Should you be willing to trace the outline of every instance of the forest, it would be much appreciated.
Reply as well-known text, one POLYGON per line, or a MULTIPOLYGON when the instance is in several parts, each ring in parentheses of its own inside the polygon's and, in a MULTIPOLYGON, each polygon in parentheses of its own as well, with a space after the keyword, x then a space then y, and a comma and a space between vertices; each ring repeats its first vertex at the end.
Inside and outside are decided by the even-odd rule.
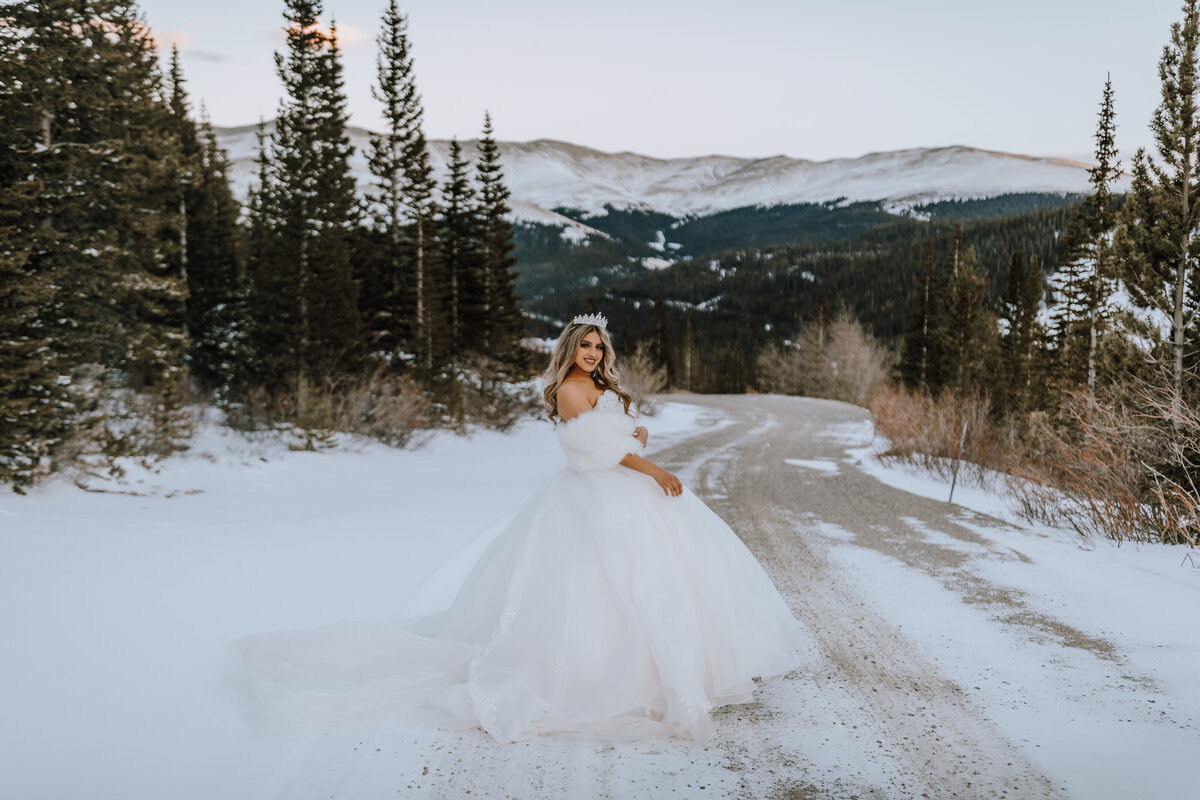
POLYGON ((81 0, 0 3, 0 138, 0 479, 18 492, 64 469, 117 470, 122 456, 154 460, 186 447, 200 409, 215 409, 235 428, 287 430, 300 448, 327 447, 336 432, 359 433, 401 446, 421 427, 509 426, 533 407, 516 385, 536 375, 540 357, 522 342, 552 336, 576 312, 603 311, 611 320, 630 380, 649 390, 818 394, 868 405, 899 456, 938 468, 949 460, 1015 476, 1030 514, 1063 513, 1084 533, 1197 544, 1200 509, 1200 321, 1196 193, 1200 159, 1197 0, 1187 2, 1158 63, 1163 96, 1150 122, 1155 146, 1121 161, 1111 80, 1101 92, 1087 196, 1028 194, 934 202, 899 210, 864 201, 746 208, 687 218, 610 206, 602 216, 554 209, 600 232, 579 243, 565 240, 559 227, 513 222, 493 119, 485 112, 474 153, 452 143, 447 180, 434 179, 405 16, 391 0, 379 21, 375 96, 386 124, 369 139, 370 185, 355 186, 338 29, 320 26, 321 0, 284 0, 284 44, 274 60, 283 95, 273 126, 261 125, 255 179, 244 204, 230 191, 229 162, 202 110, 195 109, 176 52, 165 69, 136 4, 81 0), (1113 188, 1124 173, 1133 181, 1124 195, 1113 188))
POLYGON ((401 445, 416 428, 427 425, 510 424, 524 408, 498 385, 525 374, 528 356, 520 344, 525 325, 514 290, 513 236, 503 172, 490 116, 485 113, 477 153, 453 146, 448 182, 442 187, 433 179, 404 15, 392 1, 380 19, 376 81, 372 89, 387 125, 370 142, 371 183, 360 196, 349 168, 346 101, 337 29, 320 26, 321 0, 284 0, 285 46, 276 56, 276 72, 284 92, 272 132, 260 134, 256 179, 244 207, 230 192, 228 158, 189 98, 177 51, 164 71, 148 27, 135 4, 82 0, 39 0, 0 5, 0 118, 0 383, 0 480, 19 490, 62 468, 113 469, 122 455, 155 460, 186 446, 198 407, 215 406, 237 427, 290 427, 306 447, 317 447, 335 430, 359 432, 401 445))

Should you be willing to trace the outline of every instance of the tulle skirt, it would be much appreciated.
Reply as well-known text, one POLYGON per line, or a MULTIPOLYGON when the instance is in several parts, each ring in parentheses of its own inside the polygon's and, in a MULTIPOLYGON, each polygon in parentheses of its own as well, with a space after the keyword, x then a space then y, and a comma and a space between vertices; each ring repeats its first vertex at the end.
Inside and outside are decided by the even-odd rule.
POLYGON ((448 610, 395 623, 344 623, 315 629, 252 635, 236 641, 233 683, 251 696, 254 721, 266 732, 346 730, 401 722, 452 728, 480 727, 498 741, 516 741, 552 732, 608 739, 629 739, 671 733, 706 741, 714 732, 709 712, 716 706, 751 701, 755 678, 777 675, 796 667, 802 632, 764 570, 732 530, 691 492, 670 499, 649 476, 619 467, 588 471, 562 470, 486 549, 466 577, 448 610))

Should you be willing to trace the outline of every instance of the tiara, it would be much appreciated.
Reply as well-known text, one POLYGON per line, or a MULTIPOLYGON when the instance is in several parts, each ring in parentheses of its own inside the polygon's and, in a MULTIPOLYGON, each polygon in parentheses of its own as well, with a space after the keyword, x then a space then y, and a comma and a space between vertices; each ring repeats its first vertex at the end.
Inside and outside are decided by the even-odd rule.
POLYGON ((594 325, 603 330, 607 330, 607 320, 605 316, 597 313, 597 314, 578 315, 573 318, 572 324, 594 325))

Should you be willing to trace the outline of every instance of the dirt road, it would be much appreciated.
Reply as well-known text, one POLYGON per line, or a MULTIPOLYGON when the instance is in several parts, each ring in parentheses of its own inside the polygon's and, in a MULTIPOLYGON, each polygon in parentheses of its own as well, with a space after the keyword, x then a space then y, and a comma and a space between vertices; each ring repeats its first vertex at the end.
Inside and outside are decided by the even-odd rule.
POLYGON ((892 489, 854 467, 845 453, 869 432, 865 411, 845 404, 800 398, 733 396, 685 399, 720 412, 720 421, 652 456, 671 469, 732 525, 765 567, 813 639, 807 661, 789 676, 765 683, 755 704, 725 708, 716 714, 717 737, 706 746, 672 739, 617 746, 553 738, 515 745, 497 745, 481 733, 391 732, 336 738, 298 753, 263 797, 586 798, 732 797, 737 798, 1043 798, 1063 795, 1017 743, 1008 741, 982 708, 879 611, 863 590, 862 577, 847 573, 830 549, 847 541, 900 561, 953 587, 962 602, 1010 606, 1013 623, 1104 657, 1105 644, 1023 607, 1021 599, 957 567, 965 556, 956 543, 980 543, 979 534, 955 521, 955 507, 892 489))

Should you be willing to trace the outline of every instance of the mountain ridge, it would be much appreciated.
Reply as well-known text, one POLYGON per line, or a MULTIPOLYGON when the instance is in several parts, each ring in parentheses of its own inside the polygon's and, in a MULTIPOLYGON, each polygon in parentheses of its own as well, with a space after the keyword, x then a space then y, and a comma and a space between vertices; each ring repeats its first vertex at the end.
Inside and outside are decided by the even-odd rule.
MULTIPOLYGON (((516 220, 564 227, 564 235, 574 239, 600 233, 586 224, 587 217, 605 216, 608 208, 651 211, 678 217, 701 217, 738 208, 811 203, 881 202, 892 213, 904 213, 915 206, 946 200, 977 199, 1024 192, 1079 194, 1088 192, 1088 164, 1063 157, 1028 155, 954 145, 886 151, 819 161, 782 155, 747 157, 718 155, 664 158, 623 151, 614 153, 555 139, 538 139, 525 142, 498 142, 516 220), (568 218, 554 209, 581 211, 568 218)), ((244 198, 253 177, 258 125, 214 129, 219 143, 228 151, 232 164, 231 180, 238 195, 244 198)), ((350 163, 361 191, 371 182, 365 156, 371 131, 351 125, 348 130, 355 152, 350 163)), ((445 180, 449 140, 429 140, 431 160, 438 180, 445 180)), ((467 156, 473 155, 476 139, 459 140, 467 156)), ((1116 188, 1123 191, 1128 178, 1116 188)))

